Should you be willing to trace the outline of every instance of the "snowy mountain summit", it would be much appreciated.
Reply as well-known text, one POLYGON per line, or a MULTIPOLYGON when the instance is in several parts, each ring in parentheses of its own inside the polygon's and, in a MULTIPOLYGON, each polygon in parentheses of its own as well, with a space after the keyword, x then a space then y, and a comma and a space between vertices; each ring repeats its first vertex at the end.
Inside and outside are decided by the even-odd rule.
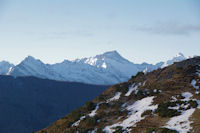
POLYGON ((175 62, 177 62, 187 59, 182 53, 178 53, 173 59, 169 60, 162 65, 162 68, 172 64, 175 62))
POLYGON ((6 75, 11 75, 16 77, 21 76, 35 76, 40 78, 44 78, 56 80, 76 82, 80 82, 92 84, 104 84, 108 85, 126 81, 132 76, 137 74, 136 73, 140 71, 149 72, 153 70, 157 69, 161 67, 165 67, 179 61, 186 59, 183 54, 180 53, 171 60, 169 60, 166 62, 160 62, 154 65, 146 63, 139 64, 135 64, 122 57, 117 51, 110 51, 102 54, 87 58, 77 59, 73 61, 65 60, 63 62, 50 65, 51 64, 45 64, 41 61, 31 56, 26 57, 21 63, 15 66, 10 64, 5 67, 0 62, 0 74, 6 75))

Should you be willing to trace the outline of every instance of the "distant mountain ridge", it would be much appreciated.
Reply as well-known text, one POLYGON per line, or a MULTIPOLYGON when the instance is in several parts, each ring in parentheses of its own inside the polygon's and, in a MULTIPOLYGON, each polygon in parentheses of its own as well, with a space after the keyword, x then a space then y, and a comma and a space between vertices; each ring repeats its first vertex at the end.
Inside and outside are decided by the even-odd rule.
POLYGON ((180 53, 176 55, 173 59, 169 60, 166 62, 160 62, 154 65, 146 63, 139 64, 135 64, 122 57, 117 51, 110 51, 102 54, 87 58, 79 59, 73 61, 65 60, 63 62, 50 65, 51 64, 45 64, 41 61, 31 56, 26 57, 22 62, 15 66, 8 63, 5 67, 4 63, 0 62, 0 74, 5 75, 11 75, 16 77, 21 76, 35 76, 40 78, 67 81, 88 83, 91 84, 102 84, 109 85, 121 82, 127 81, 130 77, 134 75, 138 72, 141 71, 145 72, 149 72, 156 69, 165 67, 174 63, 174 62, 178 62, 187 58, 184 55, 180 53))

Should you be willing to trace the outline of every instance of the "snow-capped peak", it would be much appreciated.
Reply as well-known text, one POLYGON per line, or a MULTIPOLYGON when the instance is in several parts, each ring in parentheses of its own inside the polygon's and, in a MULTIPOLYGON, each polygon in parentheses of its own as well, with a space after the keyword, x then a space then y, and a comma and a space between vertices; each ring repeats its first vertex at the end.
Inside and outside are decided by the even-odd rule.
POLYGON ((31 62, 40 61, 34 58, 35 57, 28 55, 30 56, 28 56, 21 62, 31 62))
POLYGON ((109 57, 121 57, 121 55, 115 50, 113 51, 109 51, 102 54, 102 56, 109 57))
POLYGON ((85 58, 81 60, 79 61, 81 61, 92 66, 96 66, 96 67, 105 69, 108 68, 109 64, 117 63, 126 64, 131 64, 129 63, 133 64, 127 60, 120 55, 117 51, 108 51, 110 52, 106 52, 102 54, 94 56, 94 57, 85 58))
POLYGON ((183 53, 180 53, 176 54, 175 58, 176 57, 185 57, 183 53))
POLYGON ((163 68, 172 64, 175 62, 179 62, 184 60, 187 59, 182 53, 178 53, 177 55, 176 53, 176 56, 172 58, 172 59, 167 61, 163 64, 161 68, 163 68))
POLYGON ((187 59, 186 58, 182 53, 180 53, 176 54, 176 56, 171 60, 169 60, 167 61, 171 63, 169 64, 174 64, 172 63, 180 61, 187 59))
POLYGON ((0 64, 0 74, 5 75, 6 75, 11 68, 15 66, 14 65, 6 61, 1 61, 0 64))
POLYGON ((26 64, 25 65, 33 67, 33 66, 37 66, 40 65, 38 66, 45 65, 43 62, 38 59, 36 59, 32 56, 28 56, 18 65, 22 64, 26 64))

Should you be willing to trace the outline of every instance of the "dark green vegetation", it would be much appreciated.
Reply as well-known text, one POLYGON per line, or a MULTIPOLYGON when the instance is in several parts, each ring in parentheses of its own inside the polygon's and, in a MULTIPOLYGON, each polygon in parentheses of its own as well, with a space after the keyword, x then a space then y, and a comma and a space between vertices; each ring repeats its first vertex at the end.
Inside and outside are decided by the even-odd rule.
POLYGON ((152 132, 159 133, 178 133, 178 131, 165 128, 161 128, 157 129, 153 128, 150 128, 146 130, 146 133, 154 133, 152 132))
POLYGON ((164 117, 170 117, 177 116, 181 114, 179 111, 173 109, 169 109, 168 106, 169 108, 168 103, 160 103, 156 111, 157 114, 158 112, 159 116, 164 117))
MULTIPOLYGON (((192 133, 196 131, 200 131, 200 126, 199 124, 200 120, 199 116, 200 112, 197 107, 197 103, 194 99, 200 99, 200 94, 195 94, 195 89, 191 85, 191 81, 194 79, 200 81, 200 78, 197 74, 197 70, 200 70, 200 56, 177 63, 165 68, 156 70, 145 74, 141 72, 131 78, 128 82, 117 84, 111 87, 106 90, 99 96, 95 99, 81 107, 77 109, 76 116, 73 112, 61 119, 52 124, 48 127, 42 130, 48 133, 53 133, 57 132, 62 133, 74 132, 78 131, 82 133, 95 130, 98 133, 103 133, 105 127, 110 126, 123 121, 127 119, 132 114, 126 109, 129 105, 133 105, 135 102, 147 97, 154 97, 152 105, 156 105, 159 107, 155 110, 148 109, 141 114, 142 120, 136 122, 136 124, 125 130, 130 130, 131 133, 151 133, 154 131, 157 133, 177 133, 177 131, 163 128, 170 119, 172 117, 180 115, 183 111, 193 108, 195 108, 195 113, 189 119, 195 122, 191 124, 192 129, 196 129, 190 133, 192 133), (182 93, 188 92, 193 95, 192 99, 187 101, 183 101, 182 93), (78 121, 82 115, 86 117, 76 126, 68 126, 66 123, 68 122, 72 124, 78 121), (92 109, 93 111, 98 103, 99 107, 94 117, 88 116, 92 109), (108 102, 107 103, 108 99, 113 98, 117 92, 120 92, 121 94, 119 99, 108 102), (129 91, 129 87, 133 85, 134 83, 135 90, 128 96, 124 95, 129 91), (178 99, 172 102, 174 96, 178 99), (176 110, 175 107, 180 107, 176 110)), ((114 127, 113 132, 119 133, 123 132, 124 127, 118 125, 114 127)), ((131 113, 138 113, 136 111, 131 113)), ((196 85, 200 85, 199 83, 196 85)))
POLYGON ((183 101, 177 100, 179 101, 171 102, 163 102, 159 104, 157 110, 156 108, 156 113, 160 114, 159 115, 159 116, 164 117, 170 117, 177 116, 181 114, 181 110, 187 110, 192 108, 196 108, 198 105, 196 101, 192 100, 187 101, 183 101), (188 107, 187 108, 179 107, 179 109, 177 110, 173 109, 169 109, 169 107, 175 107, 179 105, 179 106, 182 105, 188 105, 188 107))

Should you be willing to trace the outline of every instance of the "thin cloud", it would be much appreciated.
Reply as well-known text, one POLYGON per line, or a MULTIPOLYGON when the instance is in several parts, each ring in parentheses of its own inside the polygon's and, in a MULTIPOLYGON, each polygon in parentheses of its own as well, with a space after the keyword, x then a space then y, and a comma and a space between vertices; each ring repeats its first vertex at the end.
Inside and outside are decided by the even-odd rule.
POLYGON ((76 37, 90 37, 94 35, 93 33, 88 31, 82 30, 75 30, 73 31, 66 31, 56 32, 58 31, 52 32, 27 32, 24 34, 28 34, 32 36, 34 36, 32 35, 39 37, 41 39, 60 39, 58 40, 63 39, 65 39, 70 38, 75 36, 76 37))
POLYGON ((189 35, 195 32, 200 32, 200 25, 185 24, 171 23, 159 23, 151 27, 146 27, 134 28, 139 31, 151 33, 156 34, 173 35, 189 35))

